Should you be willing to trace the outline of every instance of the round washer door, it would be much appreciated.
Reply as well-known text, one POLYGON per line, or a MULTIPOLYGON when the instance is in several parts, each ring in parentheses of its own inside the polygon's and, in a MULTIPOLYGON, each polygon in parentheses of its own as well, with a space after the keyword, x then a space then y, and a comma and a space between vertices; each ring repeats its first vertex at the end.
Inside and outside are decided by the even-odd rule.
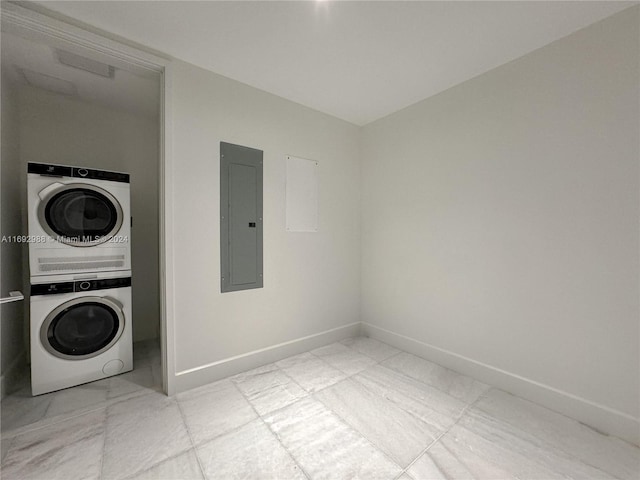
POLYGON ((83 247, 93 246, 108 241, 118 232, 123 222, 123 210, 116 198, 109 192, 97 186, 81 184, 67 184, 48 193, 41 201, 38 208, 38 218, 43 229, 50 235, 58 241, 72 246, 83 247))
POLYGON ((71 300, 56 307, 45 319, 41 327, 40 334, 41 343, 48 352, 57 357, 69 360, 81 360, 97 356, 110 348, 118 341, 124 329, 125 321, 124 314, 120 306, 110 299, 96 296, 88 296, 71 300))

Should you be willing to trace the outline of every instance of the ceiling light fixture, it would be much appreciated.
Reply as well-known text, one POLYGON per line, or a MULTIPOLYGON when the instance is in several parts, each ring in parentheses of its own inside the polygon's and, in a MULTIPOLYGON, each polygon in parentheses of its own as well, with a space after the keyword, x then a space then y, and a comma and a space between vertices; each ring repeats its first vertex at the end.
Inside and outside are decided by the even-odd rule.
POLYGON ((114 74, 114 67, 104 63, 85 57, 63 50, 56 50, 57 56, 60 63, 68 66, 86 71, 107 78, 113 78, 114 74))

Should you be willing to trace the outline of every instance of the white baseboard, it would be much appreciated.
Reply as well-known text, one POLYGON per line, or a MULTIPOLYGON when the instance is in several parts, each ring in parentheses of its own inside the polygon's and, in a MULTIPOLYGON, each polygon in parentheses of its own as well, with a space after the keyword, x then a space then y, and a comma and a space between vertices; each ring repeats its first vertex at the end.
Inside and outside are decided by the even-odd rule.
POLYGON ((470 376, 490 385, 539 404, 577 420, 599 431, 618 437, 640 446, 640 419, 622 412, 527 378, 477 361, 452 352, 367 323, 362 321, 361 333, 460 373, 470 376))
POLYGON ((0 377, 0 400, 4 399, 8 394, 12 393, 13 386, 17 383, 20 372, 20 368, 26 363, 26 355, 24 351, 15 358, 0 377))
POLYGON ((296 339, 215 362, 195 368, 176 373, 174 381, 175 391, 177 393, 210 383, 269 363, 341 340, 350 337, 360 335, 361 323, 357 322, 315 334, 296 339))

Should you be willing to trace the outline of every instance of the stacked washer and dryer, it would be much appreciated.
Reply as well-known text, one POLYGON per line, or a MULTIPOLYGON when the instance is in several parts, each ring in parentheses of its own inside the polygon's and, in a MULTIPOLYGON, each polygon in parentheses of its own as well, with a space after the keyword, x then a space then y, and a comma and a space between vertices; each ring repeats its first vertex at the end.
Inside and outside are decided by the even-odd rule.
POLYGON ((32 394, 37 395, 89 382, 132 370, 133 360, 131 301, 130 188, 129 174, 69 166, 28 163, 28 207, 30 290, 30 334, 32 394))

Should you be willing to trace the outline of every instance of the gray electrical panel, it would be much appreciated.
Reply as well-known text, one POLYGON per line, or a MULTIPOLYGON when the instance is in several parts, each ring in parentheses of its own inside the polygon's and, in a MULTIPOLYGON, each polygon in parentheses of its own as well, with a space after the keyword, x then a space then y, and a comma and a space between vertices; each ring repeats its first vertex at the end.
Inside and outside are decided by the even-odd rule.
POLYGON ((252 148, 220 142, 220 164, 221 266, 221 292, 229 292, 263 287, 263 151, 252 148))

